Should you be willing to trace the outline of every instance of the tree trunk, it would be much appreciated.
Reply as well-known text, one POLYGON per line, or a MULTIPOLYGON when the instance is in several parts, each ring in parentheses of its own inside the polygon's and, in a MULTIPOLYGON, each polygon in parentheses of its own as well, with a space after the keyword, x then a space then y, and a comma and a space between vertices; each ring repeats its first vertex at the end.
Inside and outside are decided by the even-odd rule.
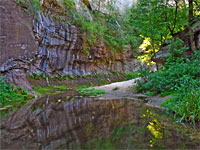
POLYGON ((189 18, 188 22, 189 20, 189 25, 191 25, 193 21, 193 0, 189 0, 189 18))
POLYGON ((189 28, 189 37, 188 42, 189 40, 189 46, 190 50, 193 50, 191 51, 195 50, 194 33, 193 35, 192 29, 193 17, 194 17, 193 14, 193 0, 188 0, 189 2, 189 16, 188 20, 189 28))

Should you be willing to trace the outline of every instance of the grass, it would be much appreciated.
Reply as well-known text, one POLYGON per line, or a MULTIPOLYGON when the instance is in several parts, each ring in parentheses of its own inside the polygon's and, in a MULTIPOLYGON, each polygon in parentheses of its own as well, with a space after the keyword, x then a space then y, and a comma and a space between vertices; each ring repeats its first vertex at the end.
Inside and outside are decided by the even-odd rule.
POLYGON ((177 115, 178 117, 178 121, 183 121, 183 120, 191 122, 194 124, 200 120, 200 89, 195 89, 188 91, 184 93, 185 92, 176 94, 171 98, 163 102, 161 105, 169 109, 170 110, 174 111, 177 115))
POLYGON ((96 96, 106 94, 107 92, 103 90, 94 89, 84 88, 80 88, 79 87, 78 92, 83 95, 87 95, 96 96))
POLYGON ((57 89, 65 90, 71 87, 64 85, 58 85, 53 87, 57 89))
POLYGON ((23 89, 18 86, 12 86, 8 83, 5 82, 3 77, 0 77, 0 108, 7 107, 5 106, 10 106, 21 103, 27 102, 27 100, 32 99, 34 96, 28 93, 26 89, 23 89))
POLYGON ((128 80, 134 79, 138 77, 140 77, 141 72, 140 74, 140 72, 129 72, 131 73, 127 73, 125 74, 125 78, 126 82, 128 80))
POLYGON ((63 85, 58 85, 56 86, 42 87, 39 86, 33 87, 33 89, 38 96, 41 97, 48 94, 52 94, 56 93, 56 94, 65 92, 62 90, 66 90, 70 87, 69 86, 63 85))

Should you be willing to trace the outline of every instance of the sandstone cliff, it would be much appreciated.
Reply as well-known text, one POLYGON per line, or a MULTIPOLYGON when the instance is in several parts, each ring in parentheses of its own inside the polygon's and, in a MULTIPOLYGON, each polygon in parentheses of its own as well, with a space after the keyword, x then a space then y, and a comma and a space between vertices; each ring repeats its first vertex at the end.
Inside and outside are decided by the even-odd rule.
POLYGON ((53 16, 57 10, 55 5, 59 6, 58 9, 63 9, 63 4, 58 1, 53 1, 49 0, 41 1, 43 8, 43 12, 39 11, 34 15, 28 13, 26 9, 22 8, 15 0, 2 0, 0 3, 1 24, 0 33, 1 45, 0 54, 0 73, 8 77, 14 84, 21 85, 22 87, 30 89, 30 85, 26 79, 26 75, 35 73, 39 74, 43 72, 48 75, 56 75, 54 74, 63 75, 87 75, 92 73, 101 74, 105 74, 111 71, 124 72, 132 71, 137 67, 135 59, 131 59, 132 53, 129 48, 122 53, 117 54, 111 51, 103 42, 95 43, 87 43, 89 54, 82 53, 88 38, 83 36, 82 31, 77 27, 69 24, 63 21, 54 19, 53 16))

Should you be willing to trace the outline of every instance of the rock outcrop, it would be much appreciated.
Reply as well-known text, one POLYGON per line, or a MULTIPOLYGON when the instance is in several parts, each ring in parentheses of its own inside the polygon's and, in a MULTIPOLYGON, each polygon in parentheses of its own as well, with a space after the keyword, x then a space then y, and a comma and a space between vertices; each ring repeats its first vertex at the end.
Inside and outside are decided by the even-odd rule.
POLYGON ((43 15, 39 13, 38 18, 34 23, 34 28, 33 33, 34 31, 35 38, 39 45, 39 52, 36 63, 38 68, 44 72, 49 73, 57 72, 61 75, 67 74, 74 75, 85 75, 89 74, 93 72, 98 73, 106 73, 110 70, 114 70, 122 72, 123 70, 122 62, 123 60, 123 56, 118 59, 106 48, 104 44, 99 43, 95 45, 88 47, 89 54, 85 54, 82 52, 83 48, 84 40, 80 30, 75 26, 70 25, 60 21, 53 20, 52 17, 43 15))
MULTIPOLYGON (((47 75, 82 75, 87 75, 92 73, 103 74, 109 73, 110 71, 121 72, 130 72, 137 68, 137 62, 131 58, 132 54, 129 48, 123 53, 117 54, 111 51, 103 42, 91 43, 87 42, 87 37, 82 36, 82 31, 77 27, 60 20, 54 18, 55 13, 58 13, 55 6, 51 10, 51 6, 53 5, 57 5, 56 1, 41 1, 43 8, 43 12, 38 11, 36 16, 31 15, 23 8, 14 1, 16 0, 4 0, 0 2, 1 23, 0 34, 1 43, 0 58, 0 74, 8 77, 9 80, 16 84, 28 89, 31 89, 26 79, 26 75, 35 73, 39 74, 43 72, 47 75), (87 44, 87 49, 89 53, 84 53, 83 50, 87 44), (51 5, 48 3, 54 3, 51 5)), ((62 3, 59 3, 59 9, 63 9, 62 3)))
POLYGON ((30 64, 32 60, 35 55, 33 54, 37 53, 38 49, 32 30, 32 23, 33 17, 24 12, 20 6, 13 0, 1 0, 0 3, 0 74, 6 74, 9 79, 15 84, 19 84, 19 81, 22 87, 30 89, 30 86, 29 86, 25 77, 26 77, 26 71, 29 70, 30 64), (20 80, 22 81, 24 82, 20 82, 20 80))

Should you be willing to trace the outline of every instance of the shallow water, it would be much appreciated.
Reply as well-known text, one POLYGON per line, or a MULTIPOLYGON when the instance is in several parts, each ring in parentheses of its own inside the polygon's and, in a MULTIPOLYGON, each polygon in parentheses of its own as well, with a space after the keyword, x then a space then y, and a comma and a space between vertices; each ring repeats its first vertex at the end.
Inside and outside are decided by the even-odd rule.
POLYGON ((100 99, 97 97, 84 97, 77 94, 76 92, 71 91, 64 94, 52 95, 47 96, 37 99, 31 101, 16 112, 12 112, 9 116, 4 119, 1 124, 1 148, 4 149, 67 149, 176 149, 200 149, 200 134, 199 129, 195 129, 190 126, 185 126, 174 122, 171 118, 167 116, 165 112, 157 108, 152 108, 141 102, 127 99, 100 99))

